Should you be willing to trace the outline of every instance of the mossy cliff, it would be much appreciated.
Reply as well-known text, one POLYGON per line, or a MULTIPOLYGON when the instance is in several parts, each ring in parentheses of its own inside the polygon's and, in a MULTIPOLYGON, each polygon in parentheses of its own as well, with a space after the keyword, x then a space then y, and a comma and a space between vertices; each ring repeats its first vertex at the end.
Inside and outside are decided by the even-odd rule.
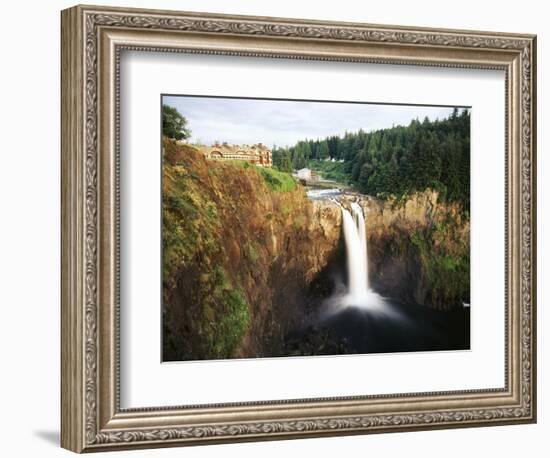
POLYGON ((211 359, 232 357, 274 355, 282 348, 284 336, 304 318, 303 300, 309 283, 326 265, 340 238, 340 209, 330 202, 312 202, 306 197, 304 188, 294 182, 290 175, 241 163, 207 161, 194 147, 165 139, 163 146, 163 360, 211 359))
MULTIPOLYGON (((323 299, 334 292, 335 284, 330 272, 345 272, 341 231, 341 208, 330 201, 310 201, 302 188, 290 175, 267 168, 255 167, 242 162, 208 161, 193 147, 165 139, 163 145, 163 360, 181 360, 288 355, 287 336, 307 321, 323 299)), ((381 200, 363 196, 341 197, 342 204, 348 199, 359 199, 365 213, 368 242, 370 283, 377 292, 406 304, 413 303, 439 309, 448 309, 469 301, 469 220, 459 205, 441 202, 436 192, 428 191, 399 200, 381 200)))
POLYGON ((462 302, 469 302, 470 280, 470 222, 460 205, 440 202, 437 192, 427 191, 414 195, 403 201, 363 198, 361 203, 365 212, 369 252, 369 272, 371 283, 377 291, 406 303, 411 302, 439 309, 448 309, 462 306, 462 302))

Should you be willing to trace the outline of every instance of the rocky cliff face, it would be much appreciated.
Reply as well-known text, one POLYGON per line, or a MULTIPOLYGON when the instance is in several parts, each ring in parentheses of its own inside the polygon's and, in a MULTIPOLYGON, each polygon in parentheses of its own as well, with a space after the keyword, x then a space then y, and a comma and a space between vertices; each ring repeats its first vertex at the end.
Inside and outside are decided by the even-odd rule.
MULTIPOLYGON (((163 360, 213 359, 234 357, 273 356, 285 353, 285 337, 293 330, 299 328, 322 300, 334 293, 334 270, 345 273, 341 232, 341 208, 330 200, 310 201, 303 188, 287 174, 239 163, 209 161, 192 147, 165 140, 163 176, 163 360)), ((425 192, 411 197, 406 201, 379 200, 364 196, 342 197, 342 204, 346 205, 346 199, 358 199, 365 213, 368 242, 370 283, 377 292, 405 303, 414 303, 440 309, 448 309, 469 301, 469 222, 458 205, 440 203, 435 192, 425 192)))
POLYGON ((241 271, 254 271, 256 275, 249 276, 243 284, 251 309, 251 321, 249 330, 235 351, 234 356, 266 355, 275 356, 281 351, 285 343, 284 338, 289 331, 299 326, 307 313, 305 306, 309 283, 327 264, 338 244, 340 233, 341 211, 335 204, 328 202, 312 202, 308 200, 300 185, 295 193, 279 196, 264 194, 260 198, 272 204, 270 208, 272 216, 269 220, 261 237, 255 240, 258 255, 254 261, 241 256, 234 265, 241 271))
POLYGON ((309 282, 324 268, 339 242, 341 213, 338 206, 330 202, 312 202, 307 198, 303 187, 295 183, 288 175, 235 163, 208 161, 193 148, 166 140, 164 144, 163 197, 163 354, 164 360, 207 359, 247 356, 276 355, 287 332, 298 325, 305 315, 303 304, 309 282))
POLYGON ((448 309, 462 306, 462 302, 469 302, 470 272, 469 266, 470 232, 469 218, 464 215, 459 205, 439 202, 437 192, 430 191, 414 195, 404 203, 390 200, 384 201, 368 198, 360 199, 366 218, 369 258, 369 271, 371 283, 380 293, 388 295, 406 303, 411 302, 440 309, 448 309))

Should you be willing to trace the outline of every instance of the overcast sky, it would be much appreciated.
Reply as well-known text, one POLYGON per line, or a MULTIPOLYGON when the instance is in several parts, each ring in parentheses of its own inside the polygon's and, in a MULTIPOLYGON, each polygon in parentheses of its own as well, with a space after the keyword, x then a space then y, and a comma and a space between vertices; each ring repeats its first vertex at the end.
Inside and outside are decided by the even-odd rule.
POLYGON ((346 131, 355 132, 361 128, 366 131, 389 127, 393 125, 407 125, 415 118, 423 120, 426 115, 430 120, 441 119, 450 115, 453 108, 443 107, 428 107, 404 105, 380 105, 372 104, 313 102, 274 100, 240 99, 185 96, 163 96, 163 103, 175 107, 187 120, 192 134, 190 142, 211 144, 216 141, 234 144, 249 144, 262 143, 269 146, 293 146, 298 140, 323 138, 333 135, 343 135, 346 131))

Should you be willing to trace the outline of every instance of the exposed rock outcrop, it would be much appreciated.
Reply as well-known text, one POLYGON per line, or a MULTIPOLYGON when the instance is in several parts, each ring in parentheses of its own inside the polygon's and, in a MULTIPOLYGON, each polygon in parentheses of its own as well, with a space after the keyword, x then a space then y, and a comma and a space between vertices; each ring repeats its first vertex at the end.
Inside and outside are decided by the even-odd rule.
POLYGON ((360 203, 365 211, 369 252, 369 271, 372 285, 380 292, 393 297, 406 303, 411 302, 440 309, 448 309, 462 306, 462 302, 469 302, 470 279, 469 275, 470 223, 459 204, 440 203, 436 192, 428 191, 416 194, 403 202, 362 198, 360 203))
MULTIPOLYGON (((274 356, 285 353, 285 337, 294 329, 299 328, 314 309, 312 293, 318 302, 332 293, 335 286, 330 280, 335 266, 346 273, 342 259, 341 208, 329 200, 309 201, 304 189, 287 174, 242 163, 209 161, 193 147, 165 140, 163 174, 163 359, 169 360, 210 359, 234 357, 274 356)), ((441 203, 436 192, 425 192, 412 196, 406 201, 379 200, 364 196, 343 196, 340 200, 358 199, 365 213, 368 244, 370 283, 377 292, 407 304, 414 303, 440 309, 456 308, 469 299, 469 221, 458 204, 441 203)))
POLYGON ((163 351, 165 360, 275 355, 284 343, 284 336, 305 317, 304 299, 309 283, 326 265, 339 242, 341 213, 337 205, 329 201, 313 202, 306 197, 305 190, 288 175, 268 169, 262 169, 244 164, 208 161, 191 147, 166 140, 164 145, 163 196, 163 324, 164 330, 163 351))

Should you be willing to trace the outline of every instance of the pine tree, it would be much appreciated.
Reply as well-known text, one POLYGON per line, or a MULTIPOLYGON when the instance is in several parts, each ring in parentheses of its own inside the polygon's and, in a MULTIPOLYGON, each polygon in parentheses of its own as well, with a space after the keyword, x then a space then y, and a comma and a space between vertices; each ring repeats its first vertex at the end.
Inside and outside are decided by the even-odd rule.
MULTIPOLYGON (((394 195, 398 197, 431 188, 440 192, 441 198, 462 203, 465 210, 469 209, 470 195, 470 110, 456 108, 447 119, 432 121, 426 117, 421 121, 413 119, 408 126, 395 126, 391 128, 368 132, 361 129, 355 133, 347 132, 342 136, 332 136, 324 139, 299 141, 295 146, 287 150, 293 166, 298 169, 305 167, 308 159, 324 159, 328 157, 345 160, 343 171, 349 177, 349 181, 362 192, 374 195, 394 195)), ((277 160, 278 167, 283 167, 284 155, 280 155, 277 160)))
POLYGON ((329 156, 329 148, 327 140, 323 140, 319 145, 318 154, 318 158, 322 160, 328 158, 329 156))
POLYGON ((354 182, 358 182, 359 180, 360 175, 362 171, 363 167, 367 160, 367 154, 365 151, 361 151, 356 158, 356 159, 353 164, 351 175, 351 180, 354 182))

